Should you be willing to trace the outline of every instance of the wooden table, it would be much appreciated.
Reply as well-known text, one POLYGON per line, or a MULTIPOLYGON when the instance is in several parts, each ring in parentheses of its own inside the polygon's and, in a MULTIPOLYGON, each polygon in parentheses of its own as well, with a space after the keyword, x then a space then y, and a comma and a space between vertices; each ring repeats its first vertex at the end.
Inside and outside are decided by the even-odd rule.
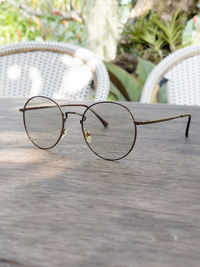
POLYGON ((22 114, 17 110, 24 105, 25 99, 12 99, 0 98, 0 105, 0 216, 0 266, 36 266, 85 266, 89 267, 100 266, 118 267, 133 266, 200 266, 200 108, 165 105, 145 105, 133 103, 126 104, 133 111, 137 120, 156 119, 186 113, 192 113, 192 120, 189 138, 185 140, 184 133, 187 119, 180 119, 168 122, 138 127, 138 136, 135 148, 130 155, 118 162, 105 161, 97 157, 92 153, 84 142, 80 128, 79 117, 68 126, 68 133, 59 145, 53 149, 48 151, 39 150, 31 144, 25 133, 22 120, 22 114))

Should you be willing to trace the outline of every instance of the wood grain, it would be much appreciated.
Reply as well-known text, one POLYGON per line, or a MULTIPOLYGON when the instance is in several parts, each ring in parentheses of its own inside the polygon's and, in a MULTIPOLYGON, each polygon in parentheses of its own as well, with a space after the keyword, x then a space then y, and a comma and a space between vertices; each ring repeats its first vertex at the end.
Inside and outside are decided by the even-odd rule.
POLYGON ((96 157, 88 148, 84 142, 80 127, 79 116, 70 119, 66 127, 68 133, 56 147, 48 151, 39 150, 31 144, 25 134, 21 114, 18 109, 23 106, 25 99, 12 99, 0 98, 0 105, 0 263, 1 267, 14 266, 40 267, 53 266, 85 266, 89 267, 98 266, 114 267, 137 266, 199 266, 200 260, 200 118, 200 108, 185 106, 157 105, 146 105, 131 103, 125 103, 134 113, 137 120, 157 119, 191 112, 192 116, 191 127, 188 140, 184 135, 187 118, 153 125, 138 126, 138 135, 135 147, 131 154, 119 162, 108 162, 96 157))

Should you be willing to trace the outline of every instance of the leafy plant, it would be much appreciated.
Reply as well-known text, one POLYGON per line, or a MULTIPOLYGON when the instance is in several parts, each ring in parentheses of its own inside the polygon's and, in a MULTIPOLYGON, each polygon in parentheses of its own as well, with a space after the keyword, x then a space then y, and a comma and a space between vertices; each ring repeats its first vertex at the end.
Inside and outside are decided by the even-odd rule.
MULTIPOLYGON (((87 46, 88 34, 86 27, 86 23, 89 11, 89 6, 91 1, 83 0, 50 0, 46 1, 34 0, 0 0, 0 44, 26 40, 45 40, 69 42, 83 46, 87 46)), ((122 17, 127 17, 130 10, 131 3, 136 0, 118 0, 122 17)), ((95 18, 99 14, 93 14, 95 18)))
POLYGON ((14 42, 28 39, 32 40, 36 38, 41 35, 41 33, 37 26, 36 22, 26 17, 21 17, 16 9, 12 7, 8 9, 8 5, 4 3, 1 4, 0 13, 0 43, 3 44, 9 42, 14 42))
POLYGON ((144 84, 150 72, 151 72, 155 65, 154 64, 150 62, 140 58, 139 61, 136 71, 136 75, 131 75, 121 68, 111 63, 106 63, 105 61, 105 64, 108 70, 111 74, 110 75, 111 80, 110 93, 109 99, 113 100, 124 101, 124 100, 129 101, 139 101, 144 84))
POLYGON ((192 18, 188 20, 186 25, 182 34, 182 43, 184 46, 187 45, 197 44, 200 43, 200 14, 197 14, 192 18))
POLYGON ((86 41, 86 33, 84 23, 73 17, 70 19, 64 18, 70 15, 71 12, 63 11, 62 5, 64 5, 64 1, 59 1, 59 3, 56 1, 51 1, 52 9, 53 10, 49 10, 46 6, 47 2, 43 2, 41 3, 37 0, 24 1, 23 5, 19 5, 19 1, 11 1, 13 2, 1 1, 0 4, 0 44, 11 42, 23 41, 32 40, 48 40, 55 41, 72 42, 72 43, 84 45, 86 41), (25 5, 31 4, 32 2, 31 8, 29 8, 25 5), (18 5, 23 7, 22 9, 18 8, 18 5))
POLYGON ((163 57, 167 55, 181 46, 181 36, 184 28, 185 16, 182 12, 176 11, 172 18, 171 22, 164 21, 159 17, 157 13, 152 11, 147 14, 145 14, 137 19, 135 23, 127 26, 124 31, 122 37, 119 47, 119 53, 125 52, 132 53, 151 61, 155 63, 159 62, 163 57))
POLYGON ((160 18, 157 16, 153 16, 152 19, 153 23, 157 26, 157 29, 156 30, 152 29, 158 37, 160 37, 169 47, 170 52, 172 52, 174 51, 181 46, 181 39, 182 33, 184 29, 185 15, 181 12, 178 9, 174 14, 171 22, 162 22, 160 18))

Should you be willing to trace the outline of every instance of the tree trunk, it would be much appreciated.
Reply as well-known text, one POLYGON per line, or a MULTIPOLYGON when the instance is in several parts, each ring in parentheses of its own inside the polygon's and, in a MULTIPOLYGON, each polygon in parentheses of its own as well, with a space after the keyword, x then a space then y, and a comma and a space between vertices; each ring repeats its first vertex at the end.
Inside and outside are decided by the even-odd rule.
POLYGON ((112 60, 116 57, 117 45, 118 41, 120 37, 120 29, 121 25, 120 18, 120 11, 119 6, 117 0, 88 0, 89 13, 86 22, 88 37, 87 42, 88 48, 95 52, 97 56, 104 60, 108 61, 112 60))
POLYGON ((149 10, 152 9, 156 10, 164 20, 171 20, 172 16, 177 9, 184 11, 187 14, 191 14, 195 7, 198 1, 199 0, 147 0, 138 0, 138 1, 132 10, 130 16, 131 20, 132 18, 140 16, 149 10))

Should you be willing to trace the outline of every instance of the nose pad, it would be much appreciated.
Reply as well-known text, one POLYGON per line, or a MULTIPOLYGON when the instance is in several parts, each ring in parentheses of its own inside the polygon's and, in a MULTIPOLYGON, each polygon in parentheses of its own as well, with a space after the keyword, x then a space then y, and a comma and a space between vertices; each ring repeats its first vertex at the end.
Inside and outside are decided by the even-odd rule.
POLYGON ((62 138, 66 135, 66 130, 64 128, 63 130, 61 139, 62 138))
POLYGON ((84 135, 88 143, 91 143, 92 142, 92 138, 91 135, 87 129, 84 130, 84 135))

